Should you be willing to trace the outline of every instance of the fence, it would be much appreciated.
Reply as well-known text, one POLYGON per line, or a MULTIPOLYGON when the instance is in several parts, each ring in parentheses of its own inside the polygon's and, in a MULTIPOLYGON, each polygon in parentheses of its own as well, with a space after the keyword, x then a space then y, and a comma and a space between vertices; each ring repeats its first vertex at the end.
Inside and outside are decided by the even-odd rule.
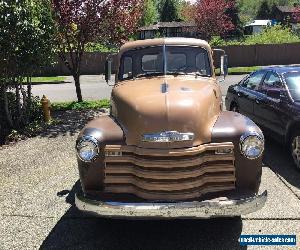
MULTIPOLYGON (((259 66, 272 65, 300 64, 300 43, 292 43, 288 44, 257 45, 245 45, 229 46, 219 47, 225 50, 228 57, 229 67, 259 66)), ((84 54, 82 62, 82 74, 91 75, 103 74, 105 67, 105 60, 109 53, 93 52, 87 53, 84 54)), ((63 63, 62 61, 58 60, 58 63, 51 67, 45 68, 40 74, 45 76, 48 75, 70 75, 70 73, 63 63)), ((214 57, 215 65, 218 66, 219 64, 219 56, 216 54, 214 57)), ((115 72, 116 66, 114 63, 113 66, 115 72)))
MULTIPOLYGON (((86 52, 83 56, 81 64, 81 74, 84 75, 94 75, 103 74, 105 70, 105 63, 106 59, 109 54, 110 53, 96 52, 86 52)), ((70 72, 66 66, 65 66, 63 61, 62 61, 57 57, 56 62, 57 60, 57 63, 50 67, 46 67, 43 69, 41 71, 38 75, 45 76, 57 76, 70 75, 70 72)), ((115 70, 116 66, 114 62, 113 64, 113 68, 115 72, 115 70)), ((117 61, 113 60, 113 62, 117 61)))
POLYGON ((300 64, 300 43, 291 43, 289 44, 282 44, 260 45, 247 45, 229 46, 219 47, 225 50, 228 57, 229 67, 234 67, 257 66, 277 65, 296 64, 300 64))

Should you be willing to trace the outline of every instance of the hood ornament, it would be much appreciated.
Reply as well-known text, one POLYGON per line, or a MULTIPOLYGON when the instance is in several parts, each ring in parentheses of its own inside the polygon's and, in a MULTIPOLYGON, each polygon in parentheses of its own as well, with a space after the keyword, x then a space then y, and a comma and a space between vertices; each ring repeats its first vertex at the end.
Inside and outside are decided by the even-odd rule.
POLYGON ((165 131, 163 132, 154 133, 148 134, 144 134, 142 137, 142 141, 145 142, 171 142, 186 141, 190 141, 194 139, 194 133, 189 133, 191 132, 185 133, 181 133, 177 131, 165 131))
POLYGON ((165 81, 161 86, 161 93, 167 93, 169 88, 169 86, 165 81))

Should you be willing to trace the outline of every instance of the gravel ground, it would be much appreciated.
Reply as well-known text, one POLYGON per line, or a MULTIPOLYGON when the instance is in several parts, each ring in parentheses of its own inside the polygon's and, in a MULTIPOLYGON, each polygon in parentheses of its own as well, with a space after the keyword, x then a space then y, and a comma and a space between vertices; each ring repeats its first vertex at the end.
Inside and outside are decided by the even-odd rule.
MULTIPOLYGON (((79 186, 74 147, 77 134, 86 122, 96 116, 103 115, 103 112, 88 111, 84 112, 71 111, 55 115, 64 122, 51 127, 39 136, 18 143, 0 150, 0 249, 126 249, 248 249, 239 246, 238 239, 241 234, 297 234, 299 249, 300 225, 300 173, 294 170, 291 161, 281 146, 271 141, 267 141, 261 190, 268 189, 269 195, 266 206, 260 211, 238 218, 205 220, 141 221, 112 220, 88 217, 78 212, 74 205, 74 195, 79 186)), ((263 247, 260 249, 277 249, 273 247, 263 247)))

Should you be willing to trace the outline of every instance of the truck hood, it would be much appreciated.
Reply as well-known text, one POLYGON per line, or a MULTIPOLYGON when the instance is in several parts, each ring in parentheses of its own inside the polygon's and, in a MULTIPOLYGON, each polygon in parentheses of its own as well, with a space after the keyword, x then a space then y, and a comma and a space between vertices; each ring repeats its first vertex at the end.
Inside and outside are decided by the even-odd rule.
POLYGON ((149 148, 179 148, 196 146, 211 141, 211 132, 214 125, 221 110, 221 93, 219 88, 214 79, 210 78, 180 77, 157 77, 155 78, 145 78, 134 80, 125 81, 115 86, 112 92, 112 107, 111 112, 122 128, 126 138, 126 144, 149 148), (143 142, 143 134, 161 133, 166 131, 176 131, 180 133, 194 133, 193 139, 189 141, 161 142, 143 142))

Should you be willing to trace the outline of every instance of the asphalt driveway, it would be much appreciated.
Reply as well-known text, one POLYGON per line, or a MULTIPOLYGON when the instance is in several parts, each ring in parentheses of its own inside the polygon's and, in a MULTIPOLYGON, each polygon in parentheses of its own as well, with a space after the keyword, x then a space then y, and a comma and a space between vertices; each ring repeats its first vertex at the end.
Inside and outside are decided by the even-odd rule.
MULTIPOLYGON (((240 218, 205 220, 143 221, 110 220, 85 216, 78 212, 74 205, 74 195, 79 186, 74 147, 77 134, 86 121, 103 113, 94 111, 80 112, 72 112, 56 114, 63 122, 50 128, 38 137, 32 138, 0 150, 0 249, 130 249, 246 249, 246 247, 240 247, 238 241, 240 234, 297 234, 299 249, 300 225, 300 173, 294 170, 291 161, 282 147, 272 141, 267 141, 264 162, 262 184, 261 189, 267 189, 269 193, 267 204, 261 211, 240 218)), ((274 249, 274 247, 263 247, 263 249, 274 249)))

